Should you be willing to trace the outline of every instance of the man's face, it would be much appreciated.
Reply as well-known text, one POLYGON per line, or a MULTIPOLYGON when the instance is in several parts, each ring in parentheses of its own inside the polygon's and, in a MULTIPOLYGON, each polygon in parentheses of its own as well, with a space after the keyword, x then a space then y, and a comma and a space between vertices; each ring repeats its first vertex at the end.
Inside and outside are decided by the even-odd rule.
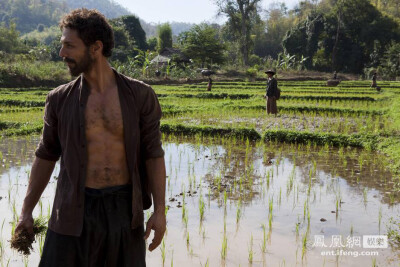
POLYGON ((268 77, 268 78, 272 78, 273 76, 273 74, 269 72, 267 73, 268 77))
POLYGON ((67 63, 71 76, 77 76, 81 74, 90 70, 93 63, 93 59, 91 58, 89 49, 79 37, 77 31, 73 29, 65 28, 64 27, 61 39, 61 48, 59 53, 60 57, 62 57, 64 62, 67 63))

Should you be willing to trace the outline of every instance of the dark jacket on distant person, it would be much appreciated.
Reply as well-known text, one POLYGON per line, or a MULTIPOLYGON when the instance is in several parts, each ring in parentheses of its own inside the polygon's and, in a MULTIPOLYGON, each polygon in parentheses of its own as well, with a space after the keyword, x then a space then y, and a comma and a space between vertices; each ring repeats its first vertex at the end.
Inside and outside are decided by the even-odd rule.
POLYGON ((269 97, 276 96, 277 94, 277 80, 274 78, 272 78, 268 80, 267 84, 266 95, 269 97))

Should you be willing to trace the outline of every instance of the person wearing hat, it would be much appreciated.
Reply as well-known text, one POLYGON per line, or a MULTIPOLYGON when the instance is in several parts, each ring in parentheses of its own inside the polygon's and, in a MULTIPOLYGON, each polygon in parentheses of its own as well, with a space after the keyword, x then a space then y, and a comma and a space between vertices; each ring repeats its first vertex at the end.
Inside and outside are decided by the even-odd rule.
POLYGON ((275 71, 271 70, 264 71, 268 76, 267 86, 266 91, 266 95, 265 95, 267 99, 266 104, 267 114, 274 114, 276 115, 278 113, 276 101, 276 97, 278 89, 277 86, 277 81, 273 76, 275 75, 275 71))
POLYGON ((377 87, 377 81, 376 83, 377 78, 377 74, 378 73, 374 72, 372 78, 372 80, 371 87, 375 87, 373 88, 377 87))

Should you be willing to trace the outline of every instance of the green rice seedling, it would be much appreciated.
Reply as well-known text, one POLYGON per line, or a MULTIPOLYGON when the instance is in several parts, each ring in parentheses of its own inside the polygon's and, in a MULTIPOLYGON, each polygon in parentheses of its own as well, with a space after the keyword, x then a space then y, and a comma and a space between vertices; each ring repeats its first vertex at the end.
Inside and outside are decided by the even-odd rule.
POLYGON ((148 221, 149 217, 150 219, 151 214, 150 210, 147 210, 146 215, 146 221, 148 221))
POLYGON ((224 261, 226 259, 227 253, 227 249, 228 241, 225 233, 224 233, 222 242, 221 253, 221 257, 224 261))
POLYGON ((290 176, 289 174, 289 179, 287 183, 287 196, 289 195, 293 188, 294 181, 295 175, 295 165, 292 170, 290 176))
POLYGON ((367 191, 368 193, 367 188, 364 188, 363 193, 363 195, 364 205, 368 204, 367 203, 367 191))
POLYGON ((205 265, 205 267, 209 267, 209 260, 208 257, 205 265))
POLYGON ((186 230, 188 226, 188 214, 186 211, 185 214, 183 218, 183 220, 186 230))
POLYGON ((265 224, 260 225, 262 226, 263 232, 263 237, 261 249, 263 253, 266 253, 267 250, 266 245, 267 239, 266 232, 266 228, 265 224))
POLYGON ((186 244, 188 248, 190 244, 190 239, 189 232, 187 232, 186 237, 186 244))
POLYGON ((11 195, 12 185, 11 181, 9 181, 8 192, 8 203, 12 202, 11 201, 11 195))
POLYGON ((353 236, 354 228, 353 230, 353 226, 351 223, 350 232, 350 236, 353 236))
POLYGON ((337 197, 336 202, 336 214, 338 214, 339 210, 339 205, 340 201, 337 197))
POLYGON ((269 213, 268 217, 269 227, 270 232, 272 229, 272 222, 273 216, 272 218, 272 213, 269 213))
POLYGON ((165 263, 166 253, 165 246, 165 242, 163 238, 160 248, 162 260, 163 267, 165 263))
POLYGON ((236 216, 236 222, 238 225, 240 220, 241 214, 241 204, 242 206, 241 201, 241 200, 240 197, 237 203, 236 216))
POLYGON ((269 214, 272 214, 273 212, 273 196, 272 196, 269 201, 269 214))
POLYGON ((308 199, 306 199, 303 206, 303 220, 305 220, 307 212, 308 206, 308 199))
POLYGON ((39 252, 41 256, 43 252, 44 243, 45 239, 43 235, 40 235, 39 238, 39 252))
POLYGON ((12 201, 12 205, 13 219, 14 221, 18 222, 19 218, 18 213, 16 207, 16 201, 15 197, 12 201))
POLYGON ((303 261, 307 248, 308 232, 306 232, 303 237, 302 242, 302 259, 303 261))
POLYGON ((249 263, 252 263, 253 261, 253 235, 251 234, 249 249, 248 254, 248 259, 249 263))
POLYGON ((227 203, 227 193, 225 189, 224 192, 224 207, 226 211, 227 203))
POLYGON ((39 209, 40 211, 39 216, 42 217, 43 215, 43 206, 42 199, 39 199, 39 209))
POLYGON ((200 222, 202 222, 204 218, 205 205, 203 200, 202 195, 200 195, 199 200, 199 210, 200 218, 200 222))
POLYGON ((372 258, 372 267, 376 267, 377 266, 376 262, 376 258, 372 258))
POLYGON ((47 211, 47 215, 46 216, 47 220, 49 220, 51 216, 51 207, 49 203, 48 202, 47 211))
POLYGON ((378 225, 379 231, 380 233, 381 226, 382 212, 382 207, 379 208, 378 221, 378 225))

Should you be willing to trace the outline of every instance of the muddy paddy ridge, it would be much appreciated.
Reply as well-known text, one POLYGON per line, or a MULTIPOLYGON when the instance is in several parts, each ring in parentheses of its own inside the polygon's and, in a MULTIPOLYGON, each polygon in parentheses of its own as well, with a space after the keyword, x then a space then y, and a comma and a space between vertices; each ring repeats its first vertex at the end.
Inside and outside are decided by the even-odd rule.
MULTIPOLYGON (((254 142, 220 138, 179 138, 171 136, 163 136, 167 174, 166 209, 167 217, 167 231, 161 245, 153 252, 147 252, 147 266, 348 266, 398 266, 400 251, 397 245, 389 240, 386 248, 366 248, 367 236, 387 235, 392 225, 391 220, 398 220, 400 213, 400 198, 394 191, 391 173, 385 170, 385 159, 380 155, 370 151, 348 148, 331 148, 327 146, 254 142)), ((10 249, 9 241, 19 215, 26 190, 34 151, 39 140, 38 136, 3 139, 0 145, 0 219, 1 229, 0 240, 1 266, 37 266, 45 237, 35 240, 33 253, 28 257, 22 256, 10 249)), ((49 184, 34 212, 34 216, 49 216, 59 169, 57 165, 49 184)), ((151 210, 145 212, 145 218, 149 217, 151 210)))

